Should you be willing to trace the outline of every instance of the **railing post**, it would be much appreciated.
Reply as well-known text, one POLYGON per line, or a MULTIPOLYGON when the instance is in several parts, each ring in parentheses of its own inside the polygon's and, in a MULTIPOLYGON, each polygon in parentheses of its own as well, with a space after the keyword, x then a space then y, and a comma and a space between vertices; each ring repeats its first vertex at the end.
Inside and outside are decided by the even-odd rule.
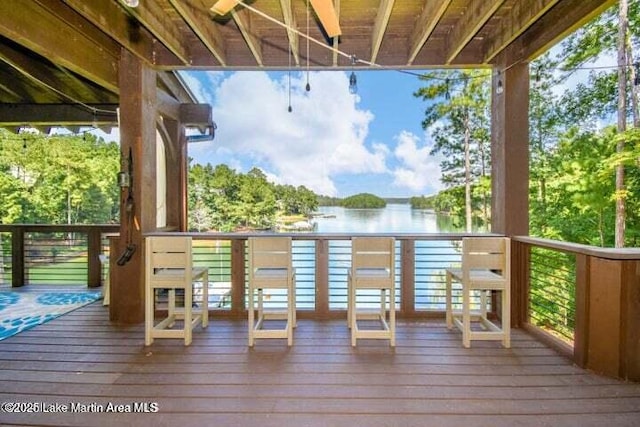
POLYGON ((101 249, 101 229, 98 227, 90 227, 87 232, 88 234, 87 238, 88 254, 88 287, 92 288, 101 286, 101 266, 99 256, 101 249))
POLYGON ((317 239, 315 246, 315 277, 316 281, 315 304, 316 313, 319 318, 324 319, 328 317, 329 313, 329 301, 328 278, 328 268, 329 260, 328 241, 324 239, 317 239))
POLYGON ((589 283, 590 257, 584 254, 575 254, 576 267, 575 290, 575 311, 574 344, 574 362, 581 367, 586 367, 588 362, 589 336, 589 303, 590 287, 589 283))
POLYGON ((415 240, 411 239, 401 240, 401 310, 400 315, 407 317, 415 315, 415 240))
POLYGON ((232 302, 231 313, 235 315, 240 316, 244 314, 246 310, 245 303, 245 240, 233 239, 231 245, 231 300, 232 302))
POLYGON ((20 287, 25 285, 25 280, 26 276, 25 269, 25 257, 24 250, 25 246, 24 242, 25 230, 23 226, 17 226, 12 231, 12 287, 20 287))
POLYGON ((511 248, 511 279, 512 283, 511 296, 511 323, 512 327, 520 327, 529 321, 529 297, 530 275, 531 248, 528 244, 512 241, 511 248))

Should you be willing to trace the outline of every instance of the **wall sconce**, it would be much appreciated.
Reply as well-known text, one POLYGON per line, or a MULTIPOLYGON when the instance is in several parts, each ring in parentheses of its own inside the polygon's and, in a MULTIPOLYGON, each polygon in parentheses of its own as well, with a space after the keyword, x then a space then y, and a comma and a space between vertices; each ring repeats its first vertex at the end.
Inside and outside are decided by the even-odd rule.
POLYGON ((118 171, 117 178, 118 186, 122 188, 127 188, 129 187, 131 182, 130 175, 128 172, 124 171, 120 171, 119 173, 118 171))
POLYGON ((122 0, 122 1, 126 6, 131 8, 135 8, 139 6, 139 0, 122 0))

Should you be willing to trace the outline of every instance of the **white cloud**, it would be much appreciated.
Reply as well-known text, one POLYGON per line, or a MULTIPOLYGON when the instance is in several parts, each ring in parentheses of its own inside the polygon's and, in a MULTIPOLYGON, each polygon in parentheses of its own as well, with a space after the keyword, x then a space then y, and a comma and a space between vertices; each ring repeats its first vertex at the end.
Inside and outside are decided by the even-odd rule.
POLYGON ((221 153, 231 151, 237 156, 249 156, 255 164, 279 182, 295 185, 304 185, 320 194, 337 195, 337 190, 332 177, 344 173, 378 173, 386 171, 385 162, 386 151, 377 146, 371 149, 365 145, 373 115, 368 111, 358 109, 358 98, 348 93, 348 78, 344 72, 310 73, 311 92, 305 92, 306 74, 292 75, 291 104, 294 112, 287 112, 289 90, 286 75, 280 81, 272 80, 265 72, 237 72, 226 78, 216 75, 208 75, 209 82, 219 82, 218 86, 210 89, 203 86, 201 80, 188 75, 185 79, 195 94, 202 94, 202 101, 211 103, 213 107, 213 118, 218 126, 215 140, 210 143, 190 147, 190 151, 197 151, 201 160, 217 163, 221 153), (206 96, 211 91, 214 96, 206 96))
POLYGON ((403 131, 396 137, 397 145, 393 153, 400 163, 398 167, 394 168, 393 173, 394 179, 393 184, 398 187, 404 187, 416 192, 430 193, 438 191, 442 189, 442 185, 440 181, 441 173, 439 164, 441 160, 436 157, 430 155, 431 146, 425 143, 420 144, 420 138, 411 132, 403 131))

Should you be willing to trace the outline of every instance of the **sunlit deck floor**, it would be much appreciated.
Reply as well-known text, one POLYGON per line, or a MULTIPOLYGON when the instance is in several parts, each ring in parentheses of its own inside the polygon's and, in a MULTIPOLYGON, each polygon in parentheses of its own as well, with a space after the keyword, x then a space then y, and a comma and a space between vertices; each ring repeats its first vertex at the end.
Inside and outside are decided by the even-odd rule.
POLYGON ((149 349, 143 346, 143 326, 117 327, 109 323, 107 309, 98 302, 0 342, 0 402, 28 402, 49 405, 78 403, 103 405, 157 402, 158 413, 32 413, 28 414, 0 413, 0 424, 103 426, 125 425, 150 426, 350 426, 446 426, 479 425, 485 426, 546 425, 599 426, 640 425, 640 384, 621 382, 585 372, 520 330, 513 331, 513 349, 502 349, 498 343, 475 343, 471 349, 463 349, 459 333, 449 332, 440 321, 400 321, 396 349, 392 350, 386 341, 361 341, 356 349, 351 347, 345 322, 300 320, 292 349, 282 340, 261 340, 253 350, 247 347, 246 321, 212 319, 208 330, 196 330, 192 346, 184 347, 180 340, 157 340, 149 349))

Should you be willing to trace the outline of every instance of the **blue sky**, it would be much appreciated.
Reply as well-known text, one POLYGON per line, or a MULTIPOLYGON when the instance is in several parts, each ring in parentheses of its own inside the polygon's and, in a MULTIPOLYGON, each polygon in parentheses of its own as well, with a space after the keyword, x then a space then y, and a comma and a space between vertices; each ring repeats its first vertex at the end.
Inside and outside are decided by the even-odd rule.
POLYGON ((226 164, 240 172, 246 172, 253 167, 261 168, 274 183, 304 185, 319 194, 343 197, 362 192, 369 192, 385 197, 402 197, 434 193, 441 189, 439 159, 429 155, 432 142, 428 132, 423 131, 421 124, 426 103, 412 95, 423 84, 417 77, 395 71, 372 71, 356 70, 358 90, 356 96, 349 93, 349 71, 335 71, 309 72, 311 92, 304 91, 308 75, 303 71, 292 71, 292 113, 288 112, 288 74, 284 72, 186 72, 180 73, 200 102, 210 103, 213 108, 213 119, 218 125, 215 141, 189 145, 189 154, 197 163, 226 164))

